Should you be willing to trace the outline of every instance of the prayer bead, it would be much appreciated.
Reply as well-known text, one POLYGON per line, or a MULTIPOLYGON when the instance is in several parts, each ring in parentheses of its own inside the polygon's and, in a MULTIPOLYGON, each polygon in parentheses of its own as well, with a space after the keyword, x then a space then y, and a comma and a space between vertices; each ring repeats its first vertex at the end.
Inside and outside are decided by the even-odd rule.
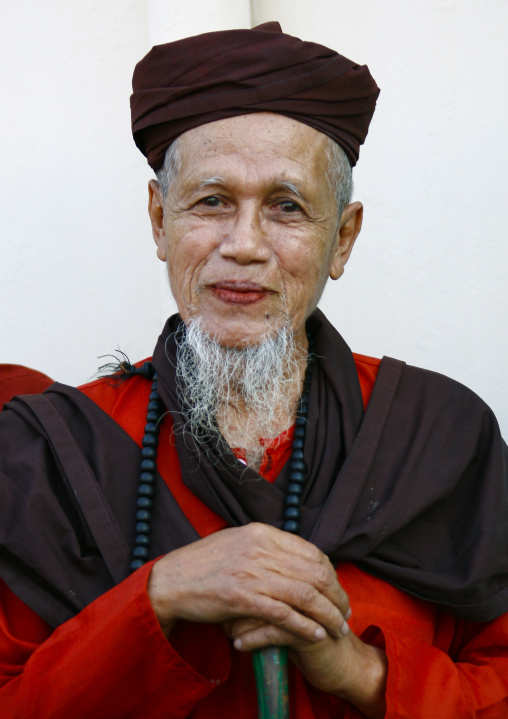
POLYGON ((138 494, 142 496, 154 497, 154 488, 151 486, 147 484, 141 484, 138 489, 138 494))
POLYGON ((153 367, 151 362, 147 361, 146 360, 143 364, 140 369, 140 373, 147 379, 151 380, 153 376, 154 372, 153 367))
POLYGON ((152 499, 146 496, 138 496, 137 503, 137 507, 140 509, 151 510, 153 506, 153 502, 152 499))
POLYGON ((136 558, 147 560, 149 555, 149 552, 147 548, 143 546, 138 546, 134 548, 133 555, 136 558))
POLYGON ((290 483, 287 490, 288 494, 296 495, 300 496, 302 494, 303 490, 303 483, 290 483))
POLYGON ((161 401, 157 401, 153 400, 155 401, 150 401, 148 404, 147 410, 150 411, 155 411, 159 413, 162 411, 164 407, 161 401))
POLYGON ((140 482, 147 484, 153 484, 155 480, 155 475, 153 472, 143 471, 140 475, 140 482))
POLYGON ((136 535, 137 534, 143 534, 148 535, 150 531, 151 528, 149 523, 147 522, 141 521, 143 522, 137 522, 135 528, 136 535))

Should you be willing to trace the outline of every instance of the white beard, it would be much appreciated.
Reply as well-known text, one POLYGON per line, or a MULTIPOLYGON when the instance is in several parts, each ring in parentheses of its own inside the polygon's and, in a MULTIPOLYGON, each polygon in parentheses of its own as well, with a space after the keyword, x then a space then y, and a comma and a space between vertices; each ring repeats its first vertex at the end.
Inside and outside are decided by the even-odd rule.
POLYGON ((259 439, 269 439, 277 436, 292 423, 300 391, 300 378, 304 375, 307 353, 295 341, 288 322, 273 337, 263 340, 260 344, 239 349, 222 347, 217 340, 204 333, 199 318, 190 321, 185 332, 176 334, 177 354, 177 391, 186 419, 185 428, 199 441, 210 438, 216 438, 219 453, 229 446, 247 449, 247 464, 258 470, 264 451, 259 439))

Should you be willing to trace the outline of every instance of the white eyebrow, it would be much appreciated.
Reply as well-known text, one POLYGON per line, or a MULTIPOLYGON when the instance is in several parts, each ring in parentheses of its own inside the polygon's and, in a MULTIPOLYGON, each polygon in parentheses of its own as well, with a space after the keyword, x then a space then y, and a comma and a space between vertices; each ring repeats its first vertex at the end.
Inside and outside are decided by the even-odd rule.
MULTIPOLYGON (((208 178, 202 179, 199 185, 200 190, 203 187, 216 184, 226 184, 226 180, 220 176, 213 176, 208 178)), ((287 181, 282 181, 280 182, 276 182, 277 185, 283 189, 285 189, 303 199, 303 196, 294 183, 287 181)))
MULTIPOLYGON (((295 195, 304 202, 306 201, 302 194, 294 183, 289 181, 275 181, 274 185, 295 195)), ((226 185, 226 180, 221 176, 214 176, 202 179, 197 189, 200 190, 207 186, 218 185, 226 185)))
POLYGON ((200 183, 198 187, 198 189, 211 185, 215 185, 220 184, 224 185, 226 180, 222 177, 218 176, 214 176, 209 178, 203 179, 200 183))
POLYGON ((294 194, 301 199, 304 200, 303 196, 294 183, 286 181, 281 181, 283 182, 277 183, 282 189, 285 189, 294 194))

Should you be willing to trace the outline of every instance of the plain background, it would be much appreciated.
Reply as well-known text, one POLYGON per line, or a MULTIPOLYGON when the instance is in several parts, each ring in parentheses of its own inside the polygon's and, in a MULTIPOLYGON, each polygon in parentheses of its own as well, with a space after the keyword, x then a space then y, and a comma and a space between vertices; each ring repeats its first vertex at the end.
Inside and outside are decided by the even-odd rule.
POLYGON ((0 30, 1 79, 0 148, 2 246, 0 268, 0 362, 27 364, 71 385, 89 381, 101 361, 96 358, 120 346, 134 360, 150 355, 165 318, 174 311, 163 266, 156 258, 146 211, 149 169, 130 136, 129 96, 133 66, 153 45, 210 30, 245 27, 269 20, 279 20, 286 32, 330 46, 361 64, 367 63, 381 90, 378 106, 355 176, 355 198, 365 202, 365 225, 342 280, 328 285, 321 306, 355 351, 375 356, 389 355, 453 376, 479 393, 494 409, 506 434, 508 427, 508 398, 504 373, 508 358, 506 327, 508 308, 506 207, 508 200, 506 128, 508 124, 508 2, 504 0, 276 0, 188 0, 184 3, 165 0, 19 0, 15 3, 2 0, 0 30))

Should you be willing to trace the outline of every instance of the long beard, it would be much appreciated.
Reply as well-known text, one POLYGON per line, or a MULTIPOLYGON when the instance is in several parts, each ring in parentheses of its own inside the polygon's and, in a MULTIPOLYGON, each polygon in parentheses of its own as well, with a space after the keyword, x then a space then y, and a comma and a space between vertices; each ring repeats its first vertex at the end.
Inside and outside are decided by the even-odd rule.
POLYGON ((220 454, 228 445, 246 449, 248 465, 258 470, 264 450, 258 440, 274 438, 289 426, 294 415, 298 395, 300 372, 305 365, 306 352, 296 344, 288 322, 274 336, 263 340, 260 344, 240 349, 222 347, 217 340, 204 333, 199 318, 190 321, 187 327, 176 335, 177 353, 177 391, 186 419, 185 427, 198 441, 215 440, 220 454))

